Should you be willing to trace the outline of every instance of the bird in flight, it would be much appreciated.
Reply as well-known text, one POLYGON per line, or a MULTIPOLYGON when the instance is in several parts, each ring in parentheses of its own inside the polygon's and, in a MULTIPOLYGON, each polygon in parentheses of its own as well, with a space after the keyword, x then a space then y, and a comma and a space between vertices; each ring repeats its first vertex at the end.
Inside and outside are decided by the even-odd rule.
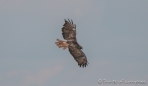
POLYGON ((85 67, 89 64, 88 63, 86 56, 82 50, 83 49, 81 45, 78 44, 76 37, 76 26, 77 25, 73 24, 73 21, 68 19, 67 21, 65 18, 65 22, 62 28, 62 32, 63 38, 67 41, 65 41, 58 39, 57 38, 57 42, 54 43, 60 48, 63 48, 64 51, 67 47, 70 53, 74 58, 80 67, 85 67))

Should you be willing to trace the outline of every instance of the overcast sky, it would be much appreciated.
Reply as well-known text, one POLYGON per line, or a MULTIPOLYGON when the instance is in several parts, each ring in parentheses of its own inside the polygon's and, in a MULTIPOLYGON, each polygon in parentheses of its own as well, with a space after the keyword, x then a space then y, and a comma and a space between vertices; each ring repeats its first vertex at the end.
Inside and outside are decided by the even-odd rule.
MULTIPOLYGON (((122 79, 126 81, 131 81, 144 80, 148 82, 148 0, 0 0, 0 71, 0 86, 116 86, 112 83, 104 84, 99 84, 98 81, 104 79, 112 81, 114 80, 121 81, 122 79), (73 20, 73 21, 77 26, 77 39, 79 44, 83 46, 83 50, 87 57, 89 64, 86 68, 80 68, 67 49, 65 50, 59 49, 55 44, 56 39, 58 38, 63 40, 61 30, 62 26, 64 23, 64 19, 68 19, 68 18, 73 20)), ((124 83, 116 85, 120 86, 135 86, 135 84, 127 84, 124 83)), ((136 86, 146 86, 148 83, 145 84, 139 84, 136 86)))

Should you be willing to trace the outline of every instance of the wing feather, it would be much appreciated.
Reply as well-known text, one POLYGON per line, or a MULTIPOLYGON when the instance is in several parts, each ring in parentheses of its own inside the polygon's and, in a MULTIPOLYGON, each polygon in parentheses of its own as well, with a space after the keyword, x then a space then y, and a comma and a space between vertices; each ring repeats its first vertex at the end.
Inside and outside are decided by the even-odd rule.
POLYGON ((81 67, 86 67, 88 64, 86 56, 81 49, 78 48, 74 46, 69 46, 69 51, 70 53, 74 58, 77 62, 80 67, 83 66, 81 67))
POLYGON ((67 40, 74 40, 74 42, 76 38, 76 34, 75 25, 74 27, 73 22, 68 19, 68 22, 65 18, 65 22, 62 29, 62 34, 64 39, 67 40))

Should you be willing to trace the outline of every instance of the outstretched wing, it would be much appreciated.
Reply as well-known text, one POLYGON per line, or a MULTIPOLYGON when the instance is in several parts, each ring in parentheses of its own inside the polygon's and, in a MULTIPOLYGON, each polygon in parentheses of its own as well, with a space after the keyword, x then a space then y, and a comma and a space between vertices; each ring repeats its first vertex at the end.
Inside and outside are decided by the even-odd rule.
POLYGON ((87 59, 85 55, 82 50, 78 48, 73 46, 69 46, 69 51, 74 58, 77 62, 80 67, 83 66, 81 67, 86 67, 88 64, 87 59))
POLYGON ((76 25, 74 25, 72 19, 71 22, 68 18, 68 22, 65 18, 65 22, 62 29, 62 34, 64 39, 67 40, 76 41, 76 25))
POLYGON ((73 24, 73 21, 68 19, 68 22, 65 18, 65 22, 62 29, 62 34, 64 39, 68 41, 75 42, 73 43, 77 44, 77 47, 81 49, 83 48, 78 44, 76 37, 76 25, 73 24))

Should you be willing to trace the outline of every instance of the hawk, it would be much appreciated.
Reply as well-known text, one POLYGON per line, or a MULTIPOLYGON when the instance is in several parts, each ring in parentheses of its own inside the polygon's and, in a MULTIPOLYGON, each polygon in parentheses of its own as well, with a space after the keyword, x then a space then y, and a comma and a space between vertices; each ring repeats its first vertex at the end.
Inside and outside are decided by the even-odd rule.
POLYGON ((68 19, 67 21, 65 18, 65 22, 62 28, 62 32, 63 38, 67 41, 65 41, 58 39, 57 38, 57 42, 54 43, 60 48, 63 48, 64 51, 67 47, 70 53, 74 58, 77 62, 80 67, 86 67, 88 64, 86 56, 83 52, 82 49, 83 49, 81 45, 78 44, 76 37, 76 26, 77 25, 73 24, 73 21, 68 19))

